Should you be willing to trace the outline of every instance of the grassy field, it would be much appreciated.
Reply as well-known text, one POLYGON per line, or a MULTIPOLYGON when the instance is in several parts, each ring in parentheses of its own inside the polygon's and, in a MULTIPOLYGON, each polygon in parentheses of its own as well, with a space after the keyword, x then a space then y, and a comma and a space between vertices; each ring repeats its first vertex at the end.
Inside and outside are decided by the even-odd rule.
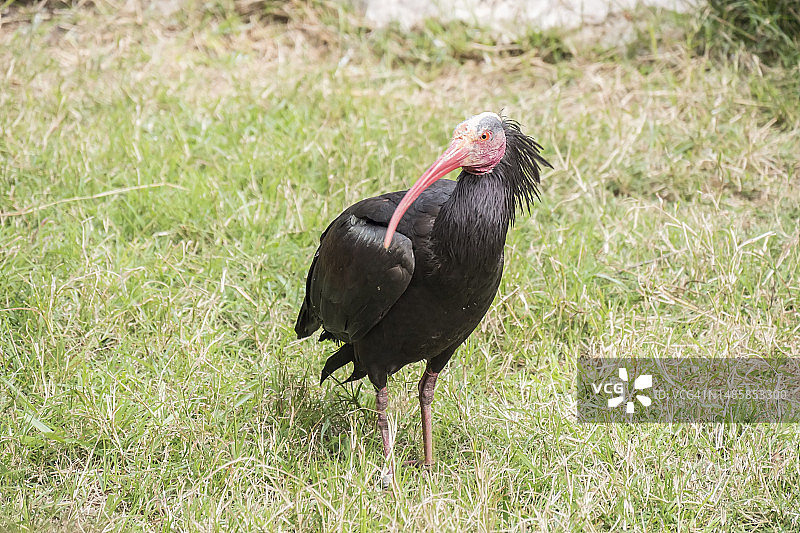
MULTIPOLYGON (((765 63, 742 49, 718 55, 700 17, 635 12, 639 37, 612 51, 565 43, 557 36, 530 35, 520 44, 500 44, 461 25, 429 25, 426 31, 368 30, 351 13, 325 5, 286 4, 258 17, 260 3, 197 3, 170 15, 129 2, 124 8, 101 2, 82 9, 13 8, 0 26, 0 530, 19 531, 319 531, 797 531, 800 527, 800 431, 796 425, 591 425, 575 423, 574 366, 578 355, 687 356, 800 356, 800 154, 797 69, 765 63), (332 346, 295 340, 292 328, 319 233, 344 207, 366 196, 408 187, 444 147, 455 124, 477 111, 502 110, 538 140, 555 169, 543 175, 543 199, 509 234, 506 272, 495 305, 440 378, 434 409, 435 466, 429 476, 411 468, 399 469, 395 493, 376 490, 376 473, 382 464, 371 385, 317 385, 320 369, 332 346)), ((421 440, 415 387, 422 366, 411 366, 390 379, 390 420, 397 433, 396 459, 417 458, 421 440)))

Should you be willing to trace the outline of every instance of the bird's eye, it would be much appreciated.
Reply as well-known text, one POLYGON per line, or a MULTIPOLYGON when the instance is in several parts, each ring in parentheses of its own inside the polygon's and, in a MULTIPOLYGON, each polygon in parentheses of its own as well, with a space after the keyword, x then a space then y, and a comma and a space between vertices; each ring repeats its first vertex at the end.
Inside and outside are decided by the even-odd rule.
POLYGON ((480 136, 480 140, 482 141, 486 141, 490 139, 491 137, 491 133, 487 131, 484 131, 480 136))

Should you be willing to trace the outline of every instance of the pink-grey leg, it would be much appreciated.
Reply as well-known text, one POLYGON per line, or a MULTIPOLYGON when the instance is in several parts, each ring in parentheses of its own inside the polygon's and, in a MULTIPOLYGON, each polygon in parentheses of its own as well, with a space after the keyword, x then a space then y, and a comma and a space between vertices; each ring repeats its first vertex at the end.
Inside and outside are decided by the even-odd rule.
POLYGON ((430 467, 433 463, 432 424, 432 411, 431 406, 434 396, 435 385, 438 377, 438 372, 433 372, 427 365, 418 386, 422 423, 424 454, 424 467, 430 467))
POLYGON ((378 416, 377 424, 381 434, 384 456, 387 462, 387 474, 382 477, 381 481, 384 488, 388 488, 393 476, 393 466, 390 459, 391 445, 388 420, 386 412, 388 405, 388 388, 385 386, 376 390, 376 409, 378 416))

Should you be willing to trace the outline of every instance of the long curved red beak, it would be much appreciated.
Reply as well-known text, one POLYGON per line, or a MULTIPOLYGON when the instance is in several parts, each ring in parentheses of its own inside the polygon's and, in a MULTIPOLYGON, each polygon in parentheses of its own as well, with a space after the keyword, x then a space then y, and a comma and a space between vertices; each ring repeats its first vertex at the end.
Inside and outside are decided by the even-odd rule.
POLYGON ((388 226, 384 242, 384 248, 388 249, 389 245, 403 215, 411 205, 421 194, 427 188, 454 169, 461 167, 469 152, 460 142, 455 141, 448 148, 423 174, 412 187, 408 190, 395 210, 388 226))

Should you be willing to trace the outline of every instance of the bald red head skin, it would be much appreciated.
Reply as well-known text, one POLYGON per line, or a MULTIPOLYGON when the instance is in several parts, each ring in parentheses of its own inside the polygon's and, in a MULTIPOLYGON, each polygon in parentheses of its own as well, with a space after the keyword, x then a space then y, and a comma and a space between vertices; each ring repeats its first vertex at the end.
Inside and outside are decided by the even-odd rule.
POLYGON ((402 216, 423 191, 435 182, 457 168, 461 168, 472 174, 479 175, 491 172, 504 156, 506 147, 506 138, 501 119, 496 113, 486 112, 467 119, 455 128, 450 145, 407 192, 394 212, 387 229, 383 247, 388 248, 402 216))

